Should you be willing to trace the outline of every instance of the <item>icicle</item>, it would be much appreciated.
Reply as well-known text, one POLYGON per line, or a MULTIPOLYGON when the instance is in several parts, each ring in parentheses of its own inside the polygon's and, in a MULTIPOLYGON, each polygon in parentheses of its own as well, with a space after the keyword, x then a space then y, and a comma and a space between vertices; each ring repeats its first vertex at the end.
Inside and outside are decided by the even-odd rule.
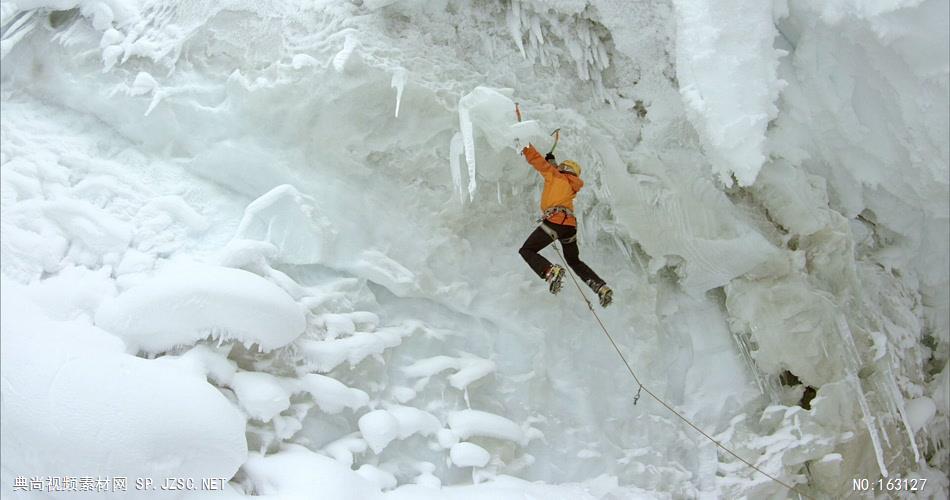
POLYGON ((38 24, 34 17, 34 10, 19 17, 16 21, 12 22, 11 26, 5 31, 3 39, 0 43, 0 59, 5 58, 15 45, 31 33, 38 24))
POLYGON ((540 20, 538 16, 532 16, 531 21, 531 29, 532 33, 537 41, 538 45, 543 45, 544 41, 540 24, 540 20))
POLYGON ((892 406, 897 412, 905 429, 915 456, 915 462, 920 462, 921 458, 907 414, 902 393, 898 387, 889 360, 887 361, 887 372, 881 375, 885 380, 884 381, 888 390, 884 391, 888 394, 892 406))
POLYGON ((163 90, 157 90, 153 95, 149 105, 147 109, 144 114, 144 116, 149 116, 150 114, 155 108, 166 96, 166 92, 163 90))
POLYGON ((889 476, 884 460, 883 449, 876 428, 875 419, 871 413, 869 405, 863 393, 860 382, 854 374, 848 375, 848 380, 851 384, 857 396, 858 402, 864 416, 864 421, 870 435, 876 458, 880 470, 884 478, 889 476))
POLYGON ((753 356, 751 355, 752 349, 750 349, 749 340, 746 334, 735 331, 732 334, 733 339, 736 344, 741 356, 743 360, 749 368, 761 393, 769 397, 770 402, 777 401, 776 391, 773 389, 773 385, 757 368, 753 356))
POLYGON ((468 108, 464 106, 460 106, 459 111, 460 128, 463 142, 466 162, 468 169, 469 178, 468 187, 470 201, 474 201, 474 195, 476 188, 476 170, 475 149, 473 127, 468 108))
POLYGON ((497 200, 500 206, 502 203, 501 194, 501 190, 500 186, 501 184, 499 180, 496 184, 497 196, 497 200))
POLYGON ((877 418, 877 426, 879 434, 882 437, 884 445, 889 449, 893 447, 891 444, 885 425, 886 425, 885 419, 881 418, 877 418))
POLYGON ((521 14, 520 3, 516 1, 512 1, 511 8, 506 13, 507 26, 510 34, 514 40, 521 53, 523 58, 527 58, 522 38, 521 23, 521 14))
POLYGON ((875 418, 870 410, 870 406, 865 396, 858 374, 860 356, 854 343, 852 333, 844 317, 839 314, 835 317, 837 331, 842 341, 845 352, 843 356, 848 374, 847 379, 852 386, 864 417, 864 421, 870 436, 879 468, 885 478, 889 476, 885 462, 882 444, 876 426, 875 418))
POLYGON ((607 50, 603 43, 599 43, 597 47, 601 66, 601 69, 605 69, 610 66, 610 62, 607 50))
POLYGON ((454 188, 458 193, 460 197, 460 203, 464 205, 464 197, 461 184, 461 167, 459 159, 463 152, 463 146, 462 137, 460 132, 456 132, 452 138, 450 144, 450 165, 454 188))
POLYGON ((565 42, 566 47, 577 67, 578 76, 582 80, 587 80, 585 73, 586 68, 583 62, 584 56, 583 51, 576 41, 571 39, 566 39, 565 42))
POLYGON ((393 74, 391 82, 391 87, 396 89, 396 100, 395 117, 398 118, 403 90, 407 80, 407 71, 403 68, 397 68, 393 74))

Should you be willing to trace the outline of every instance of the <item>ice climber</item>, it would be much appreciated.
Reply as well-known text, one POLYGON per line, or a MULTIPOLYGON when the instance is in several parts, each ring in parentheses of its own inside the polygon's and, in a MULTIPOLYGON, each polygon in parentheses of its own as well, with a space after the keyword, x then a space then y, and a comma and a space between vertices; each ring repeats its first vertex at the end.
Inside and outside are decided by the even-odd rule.
POLYGON ((579 258, 579 250, 576 240, 577 220, 573 212, 573 202, 577 192, 585 185, 580 178, 581 166, 570 159, 558 164, 552 152, 543 156, 530 144, 521 151, 528 163, 542 175, 544 182, 540 206, 543 213, 539 227, 531 233, 518 252, 533 270, 548 283, 550 292, 555 294, 559 292, 565 269, 557 264, 552 264, 537 252, 556 240, 561 242, 565 260, 570 267, 598 296, 602 307, 608 306, 612 300, 612 291, 600 277, 579 258))

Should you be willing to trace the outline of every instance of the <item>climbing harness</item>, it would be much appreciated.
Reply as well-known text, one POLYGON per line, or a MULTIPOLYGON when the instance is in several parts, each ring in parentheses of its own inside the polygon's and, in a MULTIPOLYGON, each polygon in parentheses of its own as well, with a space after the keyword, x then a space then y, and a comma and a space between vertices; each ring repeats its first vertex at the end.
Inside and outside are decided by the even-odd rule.
POLYGON ((562 213, 565 214, 565 221, 567 217, 575 217, 574 212, 570 209, 566 207, 557 205, 559 206, 553 206, 547 209, 543 212, 542 217, 536 220, 536 222, 541 222, 546 220, 550 217, 558 213, 562 213))
POLYGON ((555 230, 543 222, 542 221, 539 227, 548 235, 548 236, 552 238, 552 240, 556 241, 558 240, 558 236, 555 230))
POLYGON ((708 440, 749 467, 788 489, 788 490, 808 499, 814 498, 802 492, 795 487, 775 477, 743 458, 708 434, 662 399, 655 394, 641 382, 604 324, 597 314, 591 302, 584 292, 572 270, 568 266, 565 258, 556 243, 557 237, 556 232, 553 237, 555 250, 565 265, 566 269, 593 316, 639 387, 632 403, 636 405, 643 390, 656 401, 708 440))
MULTIPOLYGON (((539 228, 555 241, 559 240, 559 236, 555 230, 549 226, 542 220, 539 228)), ((576 242, 577 236, 576 232, 571 236, 564 239, 560 239, 563 244, 567 244, 576 242)))

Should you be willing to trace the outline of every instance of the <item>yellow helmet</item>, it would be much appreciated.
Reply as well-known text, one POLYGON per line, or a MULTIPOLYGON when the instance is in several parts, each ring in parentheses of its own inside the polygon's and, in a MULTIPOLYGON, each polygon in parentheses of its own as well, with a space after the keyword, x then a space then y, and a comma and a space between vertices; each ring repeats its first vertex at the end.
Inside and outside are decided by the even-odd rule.
POLYGON ((559 165, 560 170, 568 170, 574 173, 575 175, 580 176, 581 172, 581 166, 573 160, 566 160, 559 165))

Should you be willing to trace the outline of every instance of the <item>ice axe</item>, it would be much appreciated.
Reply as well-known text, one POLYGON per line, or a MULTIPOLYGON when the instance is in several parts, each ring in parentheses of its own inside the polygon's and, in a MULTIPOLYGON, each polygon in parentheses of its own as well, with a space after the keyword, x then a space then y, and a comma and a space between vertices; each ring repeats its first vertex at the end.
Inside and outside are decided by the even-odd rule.
MULTIPOLYGON (((554 137, 554 142, 548 154, 549 155, 553 155, 554 152, 559 141, 560 132, 560 128, 556 128, 550 135, 554 137)), ((520 108, 520 103, 516 102, 515 105, 515 110, 517 121, 520 123, 523 117, 520 108)))
POLYGON ((558 145, 560 132, 560 128, 556 128, 551 134, 554 138, 554 142, 549 152, 548 153, 549 155, 553 155, 556 147, 558 145))
MULTIPOLYGON (((517 101, 515 104, 515 111, 518 124, 522 122, 522 114, 520 109, 520 105, 517 101)), ((522 147, 519 138, 515 138, 515 143, 517 151, 522 149, 522 147)))

